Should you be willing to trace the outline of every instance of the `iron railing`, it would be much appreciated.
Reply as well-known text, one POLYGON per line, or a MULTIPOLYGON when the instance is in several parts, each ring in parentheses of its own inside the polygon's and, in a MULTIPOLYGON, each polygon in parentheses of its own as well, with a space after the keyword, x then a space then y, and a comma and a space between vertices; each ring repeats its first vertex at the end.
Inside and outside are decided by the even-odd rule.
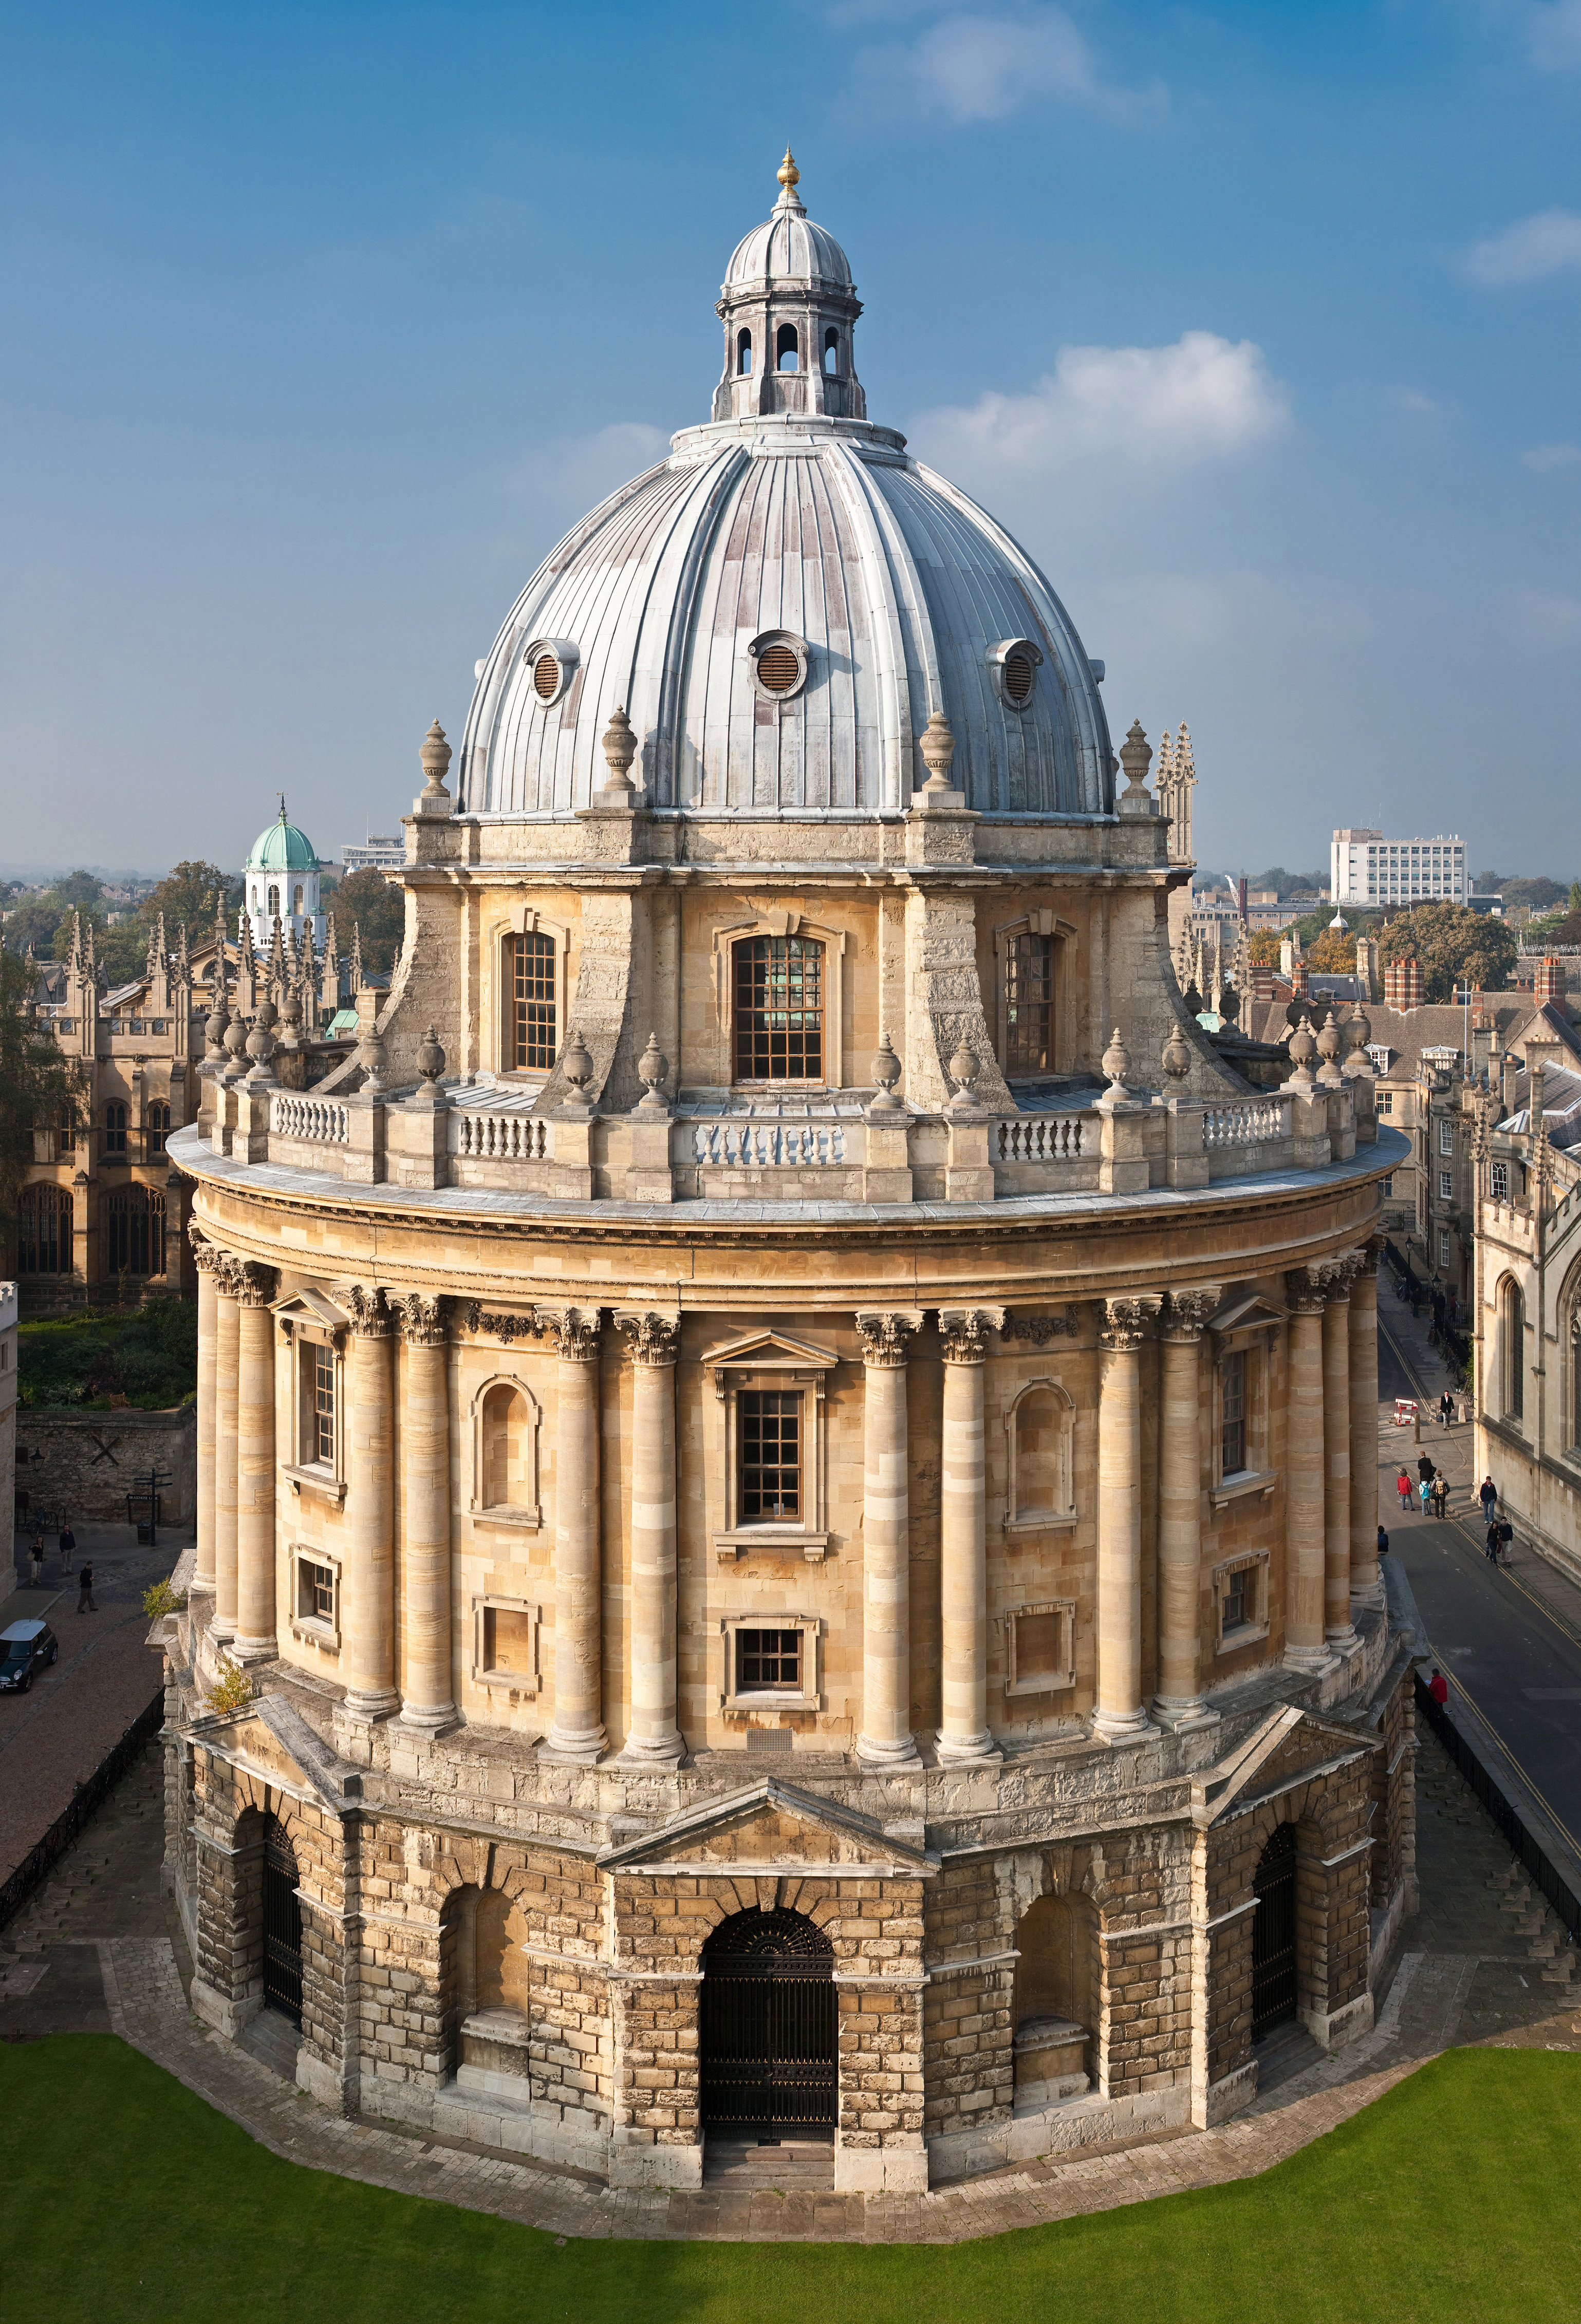
POLYGON ((77 1838, 149 1738, 158 1731, 163 1720, 164 1699, 162 1687, 143 1711, 140 1713, 87 1779, 78 1785, 70 1801, 30 1852, 0 1886, 0 1927, 4 1927, 46 1877, 62 1854, 77 1838))
POLYGON ((1558 1870, 1444 1706, 1434 1701, 1419 1671, 1415 1674, 1415 1709, 1447 1750, 1463 1777, 1486 1810, 1574 1941, 1581 1936, 1581 1900, 1558 1870))

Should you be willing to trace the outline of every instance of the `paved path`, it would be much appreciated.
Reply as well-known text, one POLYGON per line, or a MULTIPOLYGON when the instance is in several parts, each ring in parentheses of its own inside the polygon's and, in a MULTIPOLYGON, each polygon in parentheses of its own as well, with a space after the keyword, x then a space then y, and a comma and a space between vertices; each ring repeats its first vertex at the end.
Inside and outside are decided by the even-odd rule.
POLYGON ((1460 2040, 1581 2049, 1581 2024, 1550 1918, 1535 1909, 1506 1847, 1435 1742, 1427 1738, 1419 1757, 1419 1868, 1428 1905, 1406 1928, 1397 1968, 1373 2033, 1345 2052, 1318 2061, 1258 2099, 1249 2112, 1214 2132, 1185 2132, 1151 2144, 1040 2163, 913 2197, 842 2196, 793 2189, 710 2187, 692 2194, 610 2192, 586 2178, 373 2121, 347 2122, 300 2092, 267 2063, 200 2025, 185 2003, 190 1968, 171 1905, 159 1895, 160 1759, 146 1752, 38 1895, 0 1939, 0 2038, 26 2041, 73 2026, 115 2031, 283 2158, 573 2236, 954 2242, 1258 2174, 1358 2111, 1430 2055, 1460 2040))

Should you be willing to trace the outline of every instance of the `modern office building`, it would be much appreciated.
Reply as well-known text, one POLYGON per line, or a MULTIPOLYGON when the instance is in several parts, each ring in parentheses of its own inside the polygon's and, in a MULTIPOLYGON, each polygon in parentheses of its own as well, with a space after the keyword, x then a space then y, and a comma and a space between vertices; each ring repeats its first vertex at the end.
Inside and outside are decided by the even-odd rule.
POLYGON ((1467 902, 1471 887, 1465 845, 1457 835, 1394 840, 1372 828, 1336 829, 1332 837, 1330 893, 1336 907, 1349 903, 1380 908, 1439 900, 1467 902))

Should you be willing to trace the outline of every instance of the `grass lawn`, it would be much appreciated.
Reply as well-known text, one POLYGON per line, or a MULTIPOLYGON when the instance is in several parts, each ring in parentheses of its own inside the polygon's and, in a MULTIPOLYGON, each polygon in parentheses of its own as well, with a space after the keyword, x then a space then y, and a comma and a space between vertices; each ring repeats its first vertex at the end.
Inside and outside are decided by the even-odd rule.
POLYGON ((0 2185, 5 2189, 5 2309, 13 2317, 118 2324, 122 2319, 308 2324, 448 2324, 448 2319, 576 2319, 576 2324, 741 2324, 810 2316, 815 2324, 917 2324, 1146 2319, 1149 2324, 1346 2324, 1573 2319, 1581 2310, 1576 2242, 1581 2223, 1581 2056, 1528 2050, 1459 2050, 1429 2064, 1352 2121, 1260 2179, 951 2247, 568 2241, 433 2202, 356 2184, 278 2160, 141 2055, 109 2035, 68 2034, 0 2049, 0 2185))

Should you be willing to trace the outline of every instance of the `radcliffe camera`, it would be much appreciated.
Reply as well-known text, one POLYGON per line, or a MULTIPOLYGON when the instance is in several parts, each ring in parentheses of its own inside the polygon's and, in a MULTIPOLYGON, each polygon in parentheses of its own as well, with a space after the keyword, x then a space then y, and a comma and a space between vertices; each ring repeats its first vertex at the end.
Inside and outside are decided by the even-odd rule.
POLYGON ((24 4, 12 51, 18 438, 0 958, 0 1448, 15 1529, 0 1637, 0 2070, 16 2301, 51 2317, 509 2315, 528 2294, 571 2316, 977 2312, 985 2260, 1009 2319, 1129 2307, 1330 2323, 1569 2313, 1581 1874, 1581 845, 1558 767, 1579 711, 1567 417, 1581 221, 1563 208, 1581 73, 1558 9, 1401 30, 1383 9, 1192 25, 1150 5, 747 20, 463 5, 448 14, 84 15, 71 35, 24 4))

